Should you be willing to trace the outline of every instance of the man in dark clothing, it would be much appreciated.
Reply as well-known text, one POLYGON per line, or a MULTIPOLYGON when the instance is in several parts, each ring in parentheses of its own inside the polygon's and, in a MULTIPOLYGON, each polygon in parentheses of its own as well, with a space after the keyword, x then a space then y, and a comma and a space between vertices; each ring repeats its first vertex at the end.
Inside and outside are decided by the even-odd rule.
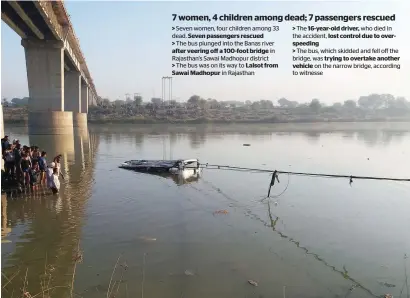
POLYGON ((30 169, 32 166, 32 164, 29 156, 27 153, 23 153, 21 156, 20 164, 20 168, 23 175, 23 177, 24 185, 27 186, 30 184, 30 169))
POLYGON ((10 137, 6 136, 2 139, 2 154, 4 154, 4 153, 7 149, 9 146, 9 138, 10 137))
POLYGON ((39 170, 39 166, 37 161, 33 161, 31 166, 28 171, 30 178, 30 185, 33 191, 34 190, 37 188, 39 170))
POLYGON ((21 170, 20 162, 22 158, 21 151, 21 145, 18 143, 17 143, 15 148, 14 151, 15 166, 16 172, 16 177, 17 181, 20 181, 22 178, 23 174, 21 170))
POLYGON ((14 153, 12 147, 12 145, 9 145, 4 154, 5 164, 5 172, 9 179, 14 179, 15 166, 15 162, 14 153))
POLYGON ((46 180, 46 173, 47 167, 46 154, 47 154, 44 150, 43 152, 42 150, 41 155, 38 160, 40 175, 40 184, 45 184, 46 180))

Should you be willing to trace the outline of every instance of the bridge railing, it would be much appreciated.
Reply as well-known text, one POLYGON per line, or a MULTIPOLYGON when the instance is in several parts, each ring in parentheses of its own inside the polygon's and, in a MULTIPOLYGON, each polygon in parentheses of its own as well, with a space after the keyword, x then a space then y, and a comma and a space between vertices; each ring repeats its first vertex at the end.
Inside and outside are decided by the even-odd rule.
POLYGON ((65 10, 64 5, 61 1, 57 2, 47 1, 37 1, 46 16, 49 20, 55 32, 61 40, 63 40, 65 44, 67 49, 72 56, 74 61, 78 61, 79 65, 75 65, 80 68, 79 69, 84 75, 94 94, 96 95, 96 89, 87 66, 85 60, 84 56, 79 46, 79 41, 75 34, 67 13, 65 10), (55 12, 55 8, 57 9, 61 9, 64 16, 68 21, 67 27, 65 28, 61 25, 58 17, 55 12), (53 7, 54 3, 55 7, 53 7))

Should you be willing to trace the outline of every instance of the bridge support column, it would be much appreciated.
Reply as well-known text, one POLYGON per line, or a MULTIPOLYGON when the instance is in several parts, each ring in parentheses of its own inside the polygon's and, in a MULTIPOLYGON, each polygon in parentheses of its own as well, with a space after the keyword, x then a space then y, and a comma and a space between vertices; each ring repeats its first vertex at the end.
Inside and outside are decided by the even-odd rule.
POLYGON ((83 130, 87 130, 86 122, 87 122, 86 114, 82 113, 83 99, 83 87, 81 81, 81 73, 77 71, 65 71, 65 110, 68 110, 72 112, 73 124, 74 131, 83 130))
POLYGON ((81 132, 79 133, 82 134, 88 131, 87 120, 87 114, 85 113, 73 113, 73 125, 75 133, 81 132))
POLYGON ((88 107, 92 105, 94 106, 95 104, 93 94, 90 88, 88 88, 88 107))
POLYGON ((29 95, 29 109, 28 122, 30 134, 73 134, 72 113, 64 111, 64 46, 62 41, 37 41, 22 39, 22 45, 25 51, 29 95))
POLYGON ((84 113, 88 113, 88 108, 90 97, 90 92, 88 86, 84 85, 82 85, 81 94, 81 112, 84 113))
POLYGON ((84 105, 88 104, 88 93, 87 86, 80 84, 81 91, 81 95, 80 106, 79 112, 74 112, 73 115, 73 123, 74 129, 76 134, 83 134, 88 132, 87 120, 87 116, 88 106, 87 107, 84 105))
POLYGON ((66 111, 70 111, 74 113, 81 113, 81 73, 78 71, 66 71, 64 75, 64 79, 65 84, 64 88, 65 98, 65 102, 64 108, 66 111))

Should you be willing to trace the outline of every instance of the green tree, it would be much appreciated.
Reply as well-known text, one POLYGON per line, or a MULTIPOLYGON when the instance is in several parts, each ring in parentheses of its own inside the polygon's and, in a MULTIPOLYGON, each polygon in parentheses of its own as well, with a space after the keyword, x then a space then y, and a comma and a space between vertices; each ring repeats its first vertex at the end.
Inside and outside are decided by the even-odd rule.
POLYGON ((102 100, 103 100, 101 96, 99 96, 96 98, 96 102, 97 106, 102 106, 102 100))
POLYGON ((309 106, 313 111, 317 113, 318 112, 319 112, 322 106, 322 105, 318 99, 312 99, 311 104, 310 102, 309 106))
POLYGON ((268 100, 260 100, 260 105, 262 109, 269 109, 273 108, 273 104, 272 101, 268 100))
POLYGON ((143 102, 143 100, 142 96, 138 95, 135 95, 134 98, 134 102, 135 106, 141 106, 143 102))
POLYGON ((410 102, 405 99, 407 98, 403 97, 397 97, 396 100, 396 102, 399 108, 408 109, 410 109, 410 102))
POLYGON ((121 108, 124 104, 125 106, 125 102, 124 100, 120 100, 118 99, 116 100, 115 100, 113 104, 114 104, 115 108, 121 108))
POLYGON ((278 102, 279 106, 283 108, 296 108, 298 106, 298 102, 296 101, 290 101, 283 97, 278 100, 278 102))
POLYGON ((200 100, 201 100, 201 97, 197 95, 193 95, 188 99, 188 103, 195 105, 198 105, 200 100))
POLYGON ((111 105, 111 101, 107 98, 103 98, 101 103, 103 107, 110 107, 111 105))
POLYGON ((338 102, 334 103, 331 107, 335 110, 340 110, 342 108, 342 104, 338 102))
POLYGON ((153 97, 155 98, 151 98, 151 102, 154 106, 158 107, 161 106, 162 102, 162 99, 161 98, 157 98, 153 97))
POLYGON ((25 98, 13 98, 11 101, 11 103, 15 106, 23 106, 28 105, 28 100, 29 98, 27 97, 23 97, 25 98))
POLYGON ((283 108, 287 108, 288 106, 289 100, 287 100, 287 99, 283 97, 279 99, 278 102, 279 106, 283 108))
POLYGON ((208 104, 207 100, 201 98, 200 100, 199 98, 198 105, 201 109, 207 109, 208 105, 208 104))
POLYGON ((364 109, 376 110, 384 106, 389 97, 390 96, 382 96, 378 94, 371 94, 367 96, 361 96, 358 101, 359 106, 364 109))
POLYGON ((410 109, 410 103, 405 99, 407 98, 402 97, 398 97, 395 99, 390 99, 387 105, 388 108, 393 109, 400 109, 405 110, 410 109))
POLYGON ((348 109, 354 109, 358 106, 357 105, 355 100, 348 100, 344 101, 344 102, 343 106, 348 109))
POLYGON ((251 107, 253 110, 257 110, 256 111, 261 109, 261 105, 259 101, 257 103, 256 101, 251 104, 251 107))

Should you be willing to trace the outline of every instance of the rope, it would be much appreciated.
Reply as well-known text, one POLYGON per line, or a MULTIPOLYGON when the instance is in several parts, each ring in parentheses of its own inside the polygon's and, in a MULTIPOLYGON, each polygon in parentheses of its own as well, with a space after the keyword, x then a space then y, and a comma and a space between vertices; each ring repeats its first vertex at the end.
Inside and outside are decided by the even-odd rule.
POLYGON ((264 169, 250 168, 233 166, 223 165, 218 165, 200 164, 200 168, 213 169, 238 170, 243 171, 263 172, 268 173, 284 174, 300 176, 320 177, 329 178, 346 178, 350 179, 350 185, 353 181, 353 179, 372 180, 398 181, 410 182, 410 178, 401 178, 379 177, 366 176, 348 175, 327 174, 319 173, 296 172, 276 170, 264 169))

